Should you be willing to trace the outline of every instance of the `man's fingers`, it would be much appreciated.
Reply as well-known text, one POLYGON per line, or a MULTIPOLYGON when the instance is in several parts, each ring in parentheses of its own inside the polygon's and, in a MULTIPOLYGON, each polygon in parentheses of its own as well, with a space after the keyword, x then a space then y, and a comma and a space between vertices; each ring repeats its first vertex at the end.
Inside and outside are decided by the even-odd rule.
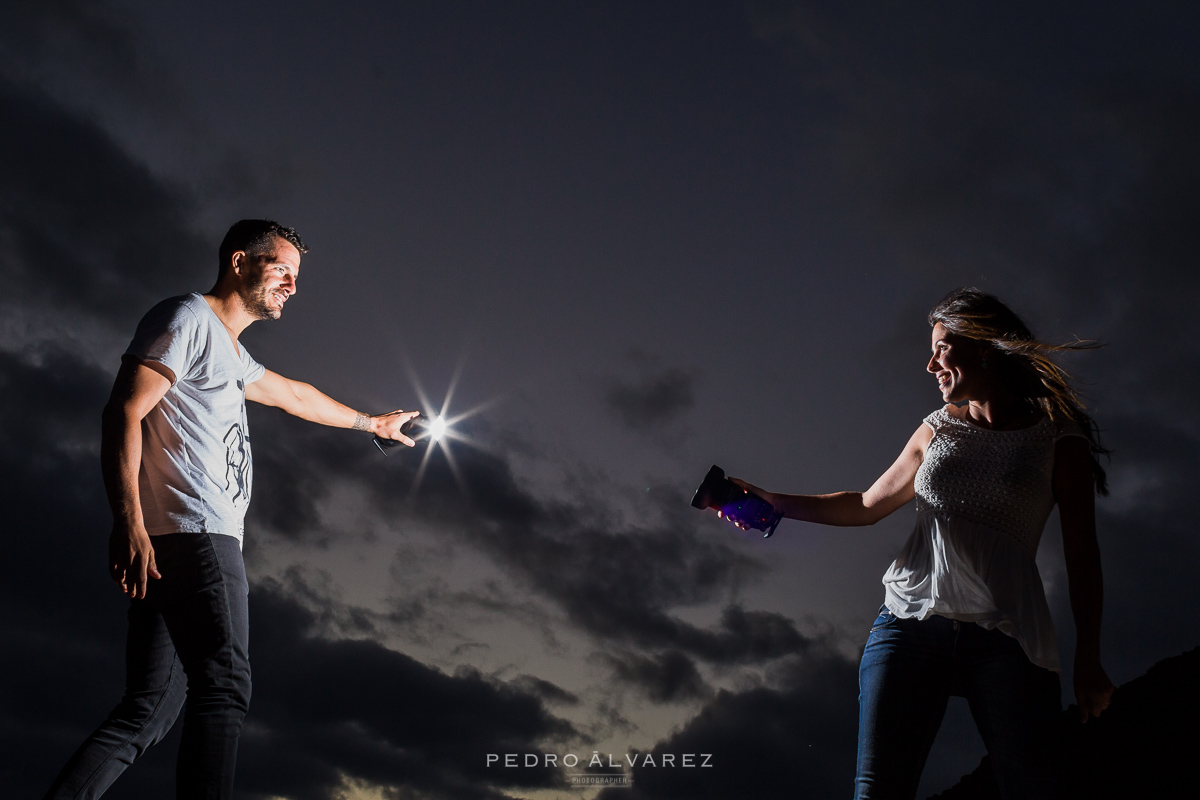
POLYGON ((396 426, 395 430, 387 434, 387 438, 410 447, 416 446, 414 440, 407 435, 401 432, 401 426, 396 426))
POLYGON ((141 599, 146 596, 150 579, 161 579, 161 574, 157 568, 154 549, 149 537, 144 530, 127 530, 115 524, 109 540, 108 568, 110 576, 124 595, 134 599, 141 599))
POLYGON ((152 554, 147 554, 143 553, 135 558, 134 571, 135 578, 131 596, 135 599, 143 599, 145 596, 149 578, 148 573, 153 560, 152 554))
POLYGON ((396 417, 392 424, 393 430, 388 437, 409 447, 415 446, 415 441, 411 438, 402 432, 403 427, 412 420, 420 416, 420 411, 410 411, 396 410, 385 416, 396 417))
POLYGON ((1090 718, 1097 718, 1110 706, 1113 690, 1110 686, 1102 690, 1094 692, 1086 692, 1077 698, 1079 713, 1081 722, 1086 724, 1090 718))
POLYGON ((110 577, 114 582, 122 593, 127 594, 128 592, 126 582, 127 568, 119 562, 115 562, 109 565, 109 571, 110 577))
MULTIPOLYGON (((403 420, 400 427, 420 416, 420 411, 403 412, 399 415, 403 420)), ((415 447, 415 441, 411 438, 398 431, 396 439, 409 447, 415 447)))

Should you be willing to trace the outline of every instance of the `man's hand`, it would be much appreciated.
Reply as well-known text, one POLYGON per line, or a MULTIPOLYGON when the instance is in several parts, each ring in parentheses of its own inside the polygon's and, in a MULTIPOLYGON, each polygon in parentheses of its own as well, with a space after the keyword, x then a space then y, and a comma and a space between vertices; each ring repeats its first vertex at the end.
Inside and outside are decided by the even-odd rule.
POLYGON ((136 599, 145 598, 148 577, 161 578, 154 564, 154 553, 145 527, 141 509, 138 480, 142 451, 142 421, 169 389, 175 376, 169 370, 155 362, 145 362, 126 356, 119 371, 102 418, 101 462, 104 481, 114 522, 109 544, 109 573, 124 594, 136 599))
POLYGON ((415 442, 401 432, 402 425, 421 415, 419 411, 409 411, 397 410, 389 413, 370 417, 371 432, 380 438, 398 441, 410 447, 414 446, 415 442))
POLYGON ((1074 689, 1081 722, 1086 723, 1090 717, 1097 717, 1108 707, 1115 688, 1097 658, 1077 657, 1075 661, 1074 676, 1074 689))
POLYGON ((156 567, 154 551, 149 536, 143 527, 133 528, 118 524, 114 524, 109 543, 109 563, 110 575, 123 593, 133 599, 143 599, 146 595, 149 578, 161 579, 161 575, 156 567))

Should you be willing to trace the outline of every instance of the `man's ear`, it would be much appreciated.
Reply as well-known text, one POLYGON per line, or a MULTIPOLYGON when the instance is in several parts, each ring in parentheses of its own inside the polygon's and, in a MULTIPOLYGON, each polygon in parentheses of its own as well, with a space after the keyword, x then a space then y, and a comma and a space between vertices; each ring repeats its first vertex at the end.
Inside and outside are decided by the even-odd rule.
POLYGON ((235 275, 241 276, 244 269, 248 262, 248 257, 246 251, 234 251, 231 257, 231 272, 235 275))

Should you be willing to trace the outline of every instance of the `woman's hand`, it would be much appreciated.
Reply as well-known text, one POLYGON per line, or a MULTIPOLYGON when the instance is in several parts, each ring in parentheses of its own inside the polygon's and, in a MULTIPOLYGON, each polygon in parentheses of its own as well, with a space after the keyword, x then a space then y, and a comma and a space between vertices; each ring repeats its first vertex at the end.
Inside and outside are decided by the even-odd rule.
POLYGON ((1086 723, 1090 717, 1097 717, 1108 707, 1115 688, 1101 665, 1098 657, 1077 657, 1075 661, 1074 674, 1074 689, 1081 722, 1086 723))
MULTIPOLYGON (((777 513, 779 510, 775 503, 773 494, 743 480, 730 477, 729 481, 749 493, 769 502, 777 513)), ((749 530, 749 525, 745 523, 729 518, 730 522, 743 531, 749 530)))
POLYGON ((1060 439, 1056 446, 1052 482, 1055 498, 1058 504, 1070 598, 1077 634, 1074 680, 1076 698, 1082 722, 1099 714, 1108 706, 1114 687, 1100 664, 1100 635, 1103 600, 1103 584, 1100 553, 1096 530, 1095 511, 1095 484, 1091 468, 1089 443, 1083 438, 1073 436, 1060 439))

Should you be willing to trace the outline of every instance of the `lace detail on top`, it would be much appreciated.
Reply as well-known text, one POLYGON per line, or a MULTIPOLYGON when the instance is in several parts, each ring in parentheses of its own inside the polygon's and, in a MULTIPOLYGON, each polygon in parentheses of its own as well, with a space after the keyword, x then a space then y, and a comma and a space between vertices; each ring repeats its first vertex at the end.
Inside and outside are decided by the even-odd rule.
POLYGON ((941 516, 964 518, 1004 533, 1033 552, 1037 549, 1045 523, 1054 505, 1051 483, 1055 442, 1064 435, 1083 435, 1075 424, 1056 425, 1045 417, 1032 427, 1010 431, 988 430, 951 416, 944 406, 924 420, 935 433, 927 447, 924 460, 914 478, 918 512, 929 511, 941 516))

